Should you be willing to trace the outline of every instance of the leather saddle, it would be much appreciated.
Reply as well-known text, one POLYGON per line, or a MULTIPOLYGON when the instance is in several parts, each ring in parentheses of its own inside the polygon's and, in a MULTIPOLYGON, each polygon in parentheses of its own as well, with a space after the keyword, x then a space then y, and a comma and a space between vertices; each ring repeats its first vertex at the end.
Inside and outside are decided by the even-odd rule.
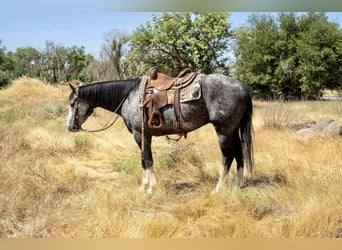
POLYGON ((148 83, 147 88, 154 88, 160 91, 165 90, 167 90, 174 86, 175 87, 180 86, 185 87, 186 85, 191 83, 196 73, 191 73, 191 70, 187 68, 183 70, 178 74, 176 78, 168 76, 162 73, 159 73, 157 68, 153 68, 150 72, 149 76, 150 76, 151 81, 148 83))
POLYGON ((180 103, 200 98, 200 88, 198 83, 197 92, 194 96, 194 91, 195 79, 198 74, 193 72, 189 69, 185 69, 178 74, 177 77, 171 77, 159 72, 156 67, 150 70, 148 78, 145 78, 143 94, 141 105, 145 110, 144 119, 147 120, 148 127, 153 130, 156 135, 162 135, 161 130, 163 123, 162 108, 168 105, 173 105, 175 116, 174 124, 178 134, 184 134, 180 128, 180 118, 181 116, 180 103))

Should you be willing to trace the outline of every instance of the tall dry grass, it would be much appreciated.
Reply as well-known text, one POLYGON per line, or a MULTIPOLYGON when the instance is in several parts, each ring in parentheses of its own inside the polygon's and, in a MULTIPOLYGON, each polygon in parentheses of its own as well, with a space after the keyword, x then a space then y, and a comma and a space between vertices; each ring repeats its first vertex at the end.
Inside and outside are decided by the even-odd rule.
MULTIPOLYGON (((107 131, 93 134, 80 133, 73 134, 66 131, 68 87, 53 87, 34 79, 23 78, 16 81, 8 88, 0 91, 0 236, 12 238, 34 237, 91 238, 147 238, 152 237, 195 238, 202 237, 239 238, 250 237, 263 238, 342 237, 342 182, 342 145, 341 138, 318 138, 308 141, 298 141, 293 138, 293 131, 284 126, 269 126, 265 124, 265 112, 272 107, 275 117, 291 116, 292 121, 329 118, 341 121, 341 102, 303 102, 284 104, 255 102, 255 113, 253 119, 255 126, 255 175, 247 178, 243 189, 235 188, 235 163, 232 167, 228 185, 218 195, 210 196, 210 192, 215 186, 221 165, 220 154, 214 130, 209 125, 189 134, 186 140, 170 144, 162 137, 153 139, 153 150, 158 180, 158 188, 152 196, 141 194, 138 190, 141 180, 140 157, 138 149, 132 137, 120 121, 107 131), (280 108, 276 105, 288 105, 280 108)), ((99 128, 112 114, 102 110, 97 110, 84 127, 99 128)))

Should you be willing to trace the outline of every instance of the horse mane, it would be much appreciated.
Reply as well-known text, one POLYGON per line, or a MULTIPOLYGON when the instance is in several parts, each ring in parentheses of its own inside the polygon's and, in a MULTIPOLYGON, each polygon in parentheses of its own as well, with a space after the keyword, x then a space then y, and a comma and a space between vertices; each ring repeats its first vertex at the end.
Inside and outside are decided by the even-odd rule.
POLYGON ((81 86, 79 86, 79 90, 78 95, 80 99, 83 99, 92 104, 95 105, 100 103, 108 108, 115 108, 119 106, 125 96, 138 85, 140 79, 130 79, 128 80, 118 80, 98 82, 81 86))

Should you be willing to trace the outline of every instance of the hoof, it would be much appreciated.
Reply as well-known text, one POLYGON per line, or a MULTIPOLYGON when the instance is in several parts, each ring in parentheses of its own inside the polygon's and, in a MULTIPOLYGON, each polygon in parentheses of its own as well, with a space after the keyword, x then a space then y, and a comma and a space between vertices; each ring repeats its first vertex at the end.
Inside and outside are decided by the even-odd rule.
POLYGON ((145 187, 143 184, 141 187, 140 185, 139 192, 143 193, 147 193, 148 195, 152 195, 153 193, 153 187, 150 186, 147 190, 147 192, 145 187))
POLYGON ((213 195, 217 195, 218 193, 219 192, 215 189, 209 194, 213 195))

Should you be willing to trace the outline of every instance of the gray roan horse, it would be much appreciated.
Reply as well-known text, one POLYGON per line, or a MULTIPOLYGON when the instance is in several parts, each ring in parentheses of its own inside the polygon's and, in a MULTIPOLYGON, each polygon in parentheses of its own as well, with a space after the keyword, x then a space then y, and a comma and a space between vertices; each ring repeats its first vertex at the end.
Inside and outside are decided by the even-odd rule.
MULTIPOLYGON (((235 158, 237 165, 237 184, 241 185, 243 178, 243 169, 245 164, 252 173, 253 161, 252 138, 252 101, 250 93, 246 85, 233 78, 218 74, 200 74, 202 95, 200 99, 193 101, 181 103, 180 129, 185 133, 195 130, 208 123, 213 124, 217 134, 222 155, 223 167, 217 184, 212 193, 217 193, 224 183, 228 174, 232 162, 235 158)), ((67 125, 68 130, 73 132, 82 131, 82 125, 92 113, 95 108, 100 107, 116 113, 121 116, 127 128, 132 134, 141 151, 141 161, 143 172, 141 191, 145 191, 148 184, 148 193, 152 193, 153 188, 156 184, 156 179, 153 167, 153 159, 151 149, 152 136, 156 136, 153 131, 148 128, 147 124, 142 125, 143 117, 139 102, 140 79, 133 80, 120 80, 105 82, 100 82, 77 87, 70 85, 72 91, 69 98, 70 104, 70 110, 67 125), (144 133, 141 132, 144 126, 144 133)), ((163 123, 161 130, 163 135, 178 134, 174 124, 175 113, 171 104, 162 109, 163 123)))

